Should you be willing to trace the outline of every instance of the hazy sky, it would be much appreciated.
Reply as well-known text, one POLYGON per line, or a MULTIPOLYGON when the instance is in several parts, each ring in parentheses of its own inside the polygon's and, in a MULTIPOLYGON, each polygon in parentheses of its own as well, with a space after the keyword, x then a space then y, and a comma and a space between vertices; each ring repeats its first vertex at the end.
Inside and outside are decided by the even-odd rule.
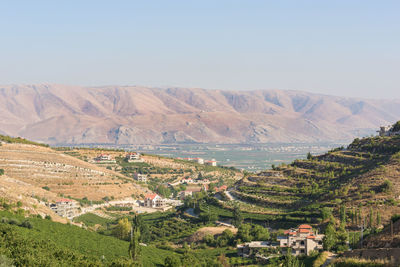
POLYGON ((84 85, 127 85, 200 87, 214 89, 291 89, 339 95, 387 98, 400 98, 400 1, 370 0, 293 1, 211 0, 110 1, 69 0, 61 1, 25 1, 5 0, 0 2, 0 84, 45 82, 84 85))

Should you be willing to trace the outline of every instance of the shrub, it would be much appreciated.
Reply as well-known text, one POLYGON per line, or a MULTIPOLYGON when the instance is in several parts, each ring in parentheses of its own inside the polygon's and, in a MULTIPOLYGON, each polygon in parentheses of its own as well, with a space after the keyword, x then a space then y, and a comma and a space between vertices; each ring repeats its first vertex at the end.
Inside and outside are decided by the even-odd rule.
POLYGON ((4 169, 0 169, 0 176, 3 175, 4 175, 4 169))
POLYGON ((393 186, 392 182, 390 180, 386 179, 383 184, 382 187, 382 191, 386 193, 390 192, 392 190, 393 186))
POLYGON ((48 186, 44 186, 44 187, 41 188, 48 191, 50 191, 50 188, 48 186))
POLYGON ((20 225, 20 221, 14 218, 10 218, 12 219, 9 219, 8 223, 12 225, 20 225))
POLYGON ((30 229, 34 228, 33 227, 33 226, 30 221, 26 220, 22 222, 20 226, 23 227, 30 229))

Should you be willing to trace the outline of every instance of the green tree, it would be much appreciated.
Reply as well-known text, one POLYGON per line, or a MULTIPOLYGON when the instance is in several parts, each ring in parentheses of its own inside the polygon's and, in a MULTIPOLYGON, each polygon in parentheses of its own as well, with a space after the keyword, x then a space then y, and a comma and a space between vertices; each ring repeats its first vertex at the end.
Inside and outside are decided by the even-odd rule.
POLYGON ((0 169, 0 176, 3 175, 4 175, 4 169, 0 169))
POLYGON ((379 211, 378 209, 376 216, 376 221, 378 228, 381 224, 381 216, 379 211))
POLYGON ((177 267, 181 266, 181 264, 180 260, 177 256, 173 255, 170 255, 166 257, 164 262, 164 266, 167 267, 177 267))
POLYGON ((346 208, 343 204, 340 208, 340 219, 341 223, 345 223, 346 225, 346 216, 347 218, 346 213, 346 208))
POLYGON ((284 267, 304 267, 304 264, 300 262, 298 258, 296 256, 292 255, 292 252, 290 248, 289 248, 287 252, 283 262, 281 266, 284 267))
POLYGON ((374 224, 373 219, 374 218, 373 215, 373 211, 372 207, 370 207, 369 216, 369 228, 372 228, 374 224))
POLYGON ((139 221, 138 216, 135 215, 133 222, 131 231, 131 235, 129 249, 129 255, 135 266, 141 266, 141 247, 139 243, 140 237, 139 221))
POLYGON ((342 223, 339 228, 336 232, 336 247, 338 251, 343 252, 341 251, 346 251, 348 248, 347 242, 348 240, 348 234, 345 228, 345 224, 343 223, 342 223))
POLYGON ((307 158, 308 160, 312 160, 313 158, 312 154, 310 153, 312 152, 308 152, 307 154, 307 158))
POLYGON ((234 209, 233 216, 233 220, 232 222, 235 227, 240 227, 243 222, 243 216, 238 205, 236 205, 234 209))
POLYGON ((265 228, 260 225, 255 225, 251 230, 251 235, 253 238, 253 240, 264 241, 269 240, 270 238, 270 234, 267 228, 265 228))
POLYGON ((332 209, 328 207, 323 207, 321 210, 321 216, 324 221, 328 219, 332 216, 332 209))
POLYGON ((238 229, 237 235, 237 239, 239 239, 245 242, 253 241, 252 240, 250 232, 251 230, 251 225, 249 224, 241 224, 238 229))
POLYGON ((119 220, 117 225, 113 231, 115 236, 121 239, 127 239, 129 235, 131 228, 131 224, 126 217, 119 220))
POLYGON ((329 223, 326 229, 325 230, 325 235, 323 239, 323 243, 324 249, 329 251, 335 246, 336 242, 336 231, 334 226, 333 223, 329 223))

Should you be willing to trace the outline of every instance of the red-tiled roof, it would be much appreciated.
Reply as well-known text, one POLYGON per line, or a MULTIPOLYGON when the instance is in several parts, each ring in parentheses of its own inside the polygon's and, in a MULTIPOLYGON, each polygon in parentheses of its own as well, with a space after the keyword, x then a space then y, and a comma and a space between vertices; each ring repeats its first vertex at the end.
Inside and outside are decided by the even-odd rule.
POLYGON ((300 229, 311 229, 313 228, 309 225, 307 224, 303 224, 298 227, 300 229))
POLYGON ((154 193, 155 194, 147 194, 145 197, 145 199, 151 199, 152 200, 158 195, 154 193))
POLYGON ((306 238, 308 239, 315 239, 316 237, 312 235, 311 235, 306 238))
POLYGON ((289 235, 293 235, 297 234, 297 232, 289 232, 289 235))
POLYGON ((311 231, 308 229, 300 228, 299 231, 301 233, 308 233, 311 231))

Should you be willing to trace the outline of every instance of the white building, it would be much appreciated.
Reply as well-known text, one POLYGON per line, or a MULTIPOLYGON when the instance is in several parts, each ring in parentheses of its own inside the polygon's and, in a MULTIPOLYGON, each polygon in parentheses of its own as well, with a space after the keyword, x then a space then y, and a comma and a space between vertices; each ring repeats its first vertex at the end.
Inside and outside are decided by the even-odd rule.
POLYGON ((206 165, 215 166, 217 166, 217 161, 215 159, 211 159, 213 160, 207 161, 205 163, 206 165))
POLYGON ((108 154, 101 154, 99 155, 95 158, 93 159, 96 161, 112 161, 112 157, 108 154))
POLYGON ((147 180, 147 175, 145 174, 134 173, 134 176, 133 174, 134 179, 140 182, 145 182, 146 184, 147 180))
POLYGON ((141 154, 136 152, 132 152, 127 154, 126 153, 125 159, 129 162, 143 162, 143 160, 141 158, 141 154))
POLYGON ((320 234, 314 234, 311 226, 306 224, 302 224, 298 228, 285 231, 285 236, 277 237, 280 244, 280 247, 285 248, 292 248, 292 255, 299 255, 304 254, 308 255, 314 250, 319 252, 323 252, 323 239, 324 235, 320 234))
POLYGON ((379 131, 377 131, 381 137, 388 136, 400 135, 400 131, 393 131, 393 126, 381 126, 379 131))
POLYGON ((166 203, 165 200, 158 195, 154 193, 155 194, 148 194, 145 196, 144 205, 145 207, 158 208, 164 207, 166 203))
POLYGON ((70 219, 74 217, 78 212, 78 208, 79 206, 77 202, 73 200, 69 199, 63 199, 65 198, 57 200, 55 204, 54 203, 50 204, 50 208, 58 215, 62 217, 65 217, 70 219))

